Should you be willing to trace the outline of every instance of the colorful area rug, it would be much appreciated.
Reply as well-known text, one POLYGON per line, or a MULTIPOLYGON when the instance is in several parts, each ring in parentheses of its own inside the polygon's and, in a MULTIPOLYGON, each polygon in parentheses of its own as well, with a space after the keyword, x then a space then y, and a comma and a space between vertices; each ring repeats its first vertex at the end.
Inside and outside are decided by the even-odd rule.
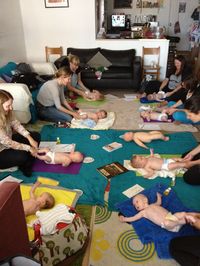
POLYGON ((118 212, 109 212, 107 205, 104 207, 96 206, 96 212, 92 235, 92 241, 90 251, 90 260, 88 265, 97 266, 104 266, 123 265, 130 266, 136 265, 145 266, 179 266, 174 260, 170 259, 167 260, 159 259, 156 253, 154 243, 142 244, 132 226, 126 223, 121 224, 118 219, 118 212))
MULTIPOLYGON (((83 194, 79 200, 80 204, 103 205, 104 203, 104 192, 107 185, 107 179, 97 171, 97 168, 115 161, 123 164, 123 161, 129 159, 133 153, 142 154, 146 153, 147 151, 132 142, 128 143, 118 137, 126 131, 118 130, 105 130, 93 131, 86 129, 82 129, 56 128, 52 126, 44 126, 41 133, 42 139, 44 141, 55 141, 59 137, 62 143, 76 143, 76 150, 82 152, 85 156, 94 158, 94 161, 90 163, 83 163, 78 174, 77 175, 37 172, 33 173, 32 177, 24 177, 20 171, 12 172, 13 176, 24 180, 25 183, 35 182, 36 178, 39 176, 45 176, 59 181, 60 185, 67 188, 78 189, 82 190, 83 194), (102 147, 115 141, 122 143, 122 148, 119 149, 112 152, 105 151, 102 147), (92 133, 100 136, 97 140, 92 140, 91 137, 92 133)), ((115 203, 125 200, 122 191, 123 191, 137 183, 147 188, 159 180, 147 180, 143 178, 135 176, 134 172, 131 171, 112 178, 109 200, 109 205, 110 209, 114 210, 115 203)), ((170 141, 166 142, 158 140, 151 143, 147 146, 154 149, 155 153, 160 153, 165 154, 170 152, 177 154, 181 154, 195 147, 197 143, 191 133, 186 132, 184 133, 176 133, 170 134, 170 141)), ((0 178, 4 177, 9 173, 1 173, 0 178)), ((182 196, 186 199, 185 195, 182 196)))

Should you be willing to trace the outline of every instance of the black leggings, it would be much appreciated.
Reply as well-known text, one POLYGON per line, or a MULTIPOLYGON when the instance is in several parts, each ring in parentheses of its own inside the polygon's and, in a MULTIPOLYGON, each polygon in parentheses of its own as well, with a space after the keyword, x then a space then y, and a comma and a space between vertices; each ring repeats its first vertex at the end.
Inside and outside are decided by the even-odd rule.
POLYGON ((199 235, 195 235, 193 236, 184 236, 175 238, 171 240, 169 247, 170 252, 172 257, 182 266, 200 266, 200 237, 199 235))
MULTIPOLYGON (((32 166, 34 161, 34 157, 29 152, 21 150, 8 149, 4 149, 4 150, 0 152, 0 169, 4 169, 9 168, 14 166, 18 166, 21 171, 22 171, 24 175, 29 176, 32 174, 32 166)), ((29 145, 29 141, 24 137, 21 135, 17 133, 18 134, 13 134, 12 139, 20 143, 27 144, 29 145)), ((40 134, 37 132, 31 132, 30 134, 35 141, 40 142, 40 134)))
MULTIPOLYGON (((194 185, 200 185, 200 165, 196 165, 194 166, 193 166, 186 171, 183 176, 184 181, 189 184, 194 185)), ((193 160, 197 160, 200 159, 200 153, 196 155, 193 158, 193 160)), ((186 156, 185 155, 189 152, 182 154, 182 158, 186 156)))

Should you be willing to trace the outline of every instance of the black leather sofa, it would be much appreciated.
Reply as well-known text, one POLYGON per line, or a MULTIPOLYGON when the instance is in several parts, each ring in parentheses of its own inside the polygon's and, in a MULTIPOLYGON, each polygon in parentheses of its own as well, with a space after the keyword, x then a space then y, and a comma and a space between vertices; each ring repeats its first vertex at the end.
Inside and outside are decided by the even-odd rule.
POLYGON ((134 91, 139 90, 141 81, 141 59, 139 56, 135 56, 135 49, 123 50, 110 50, 99 48, 88 48, 90 49, 72 48, 71 47, 67 49, 67 55, 70 53, 79 57, 80 61, 81 73, 81 77, 83 82, 88 88, 93 89, 97 89, 101 90, 106 89, 133 89, 134 91), (100 80, 97 79, 95 75, 95 69, 89 67, 87 63, 98 51, 112 63, 108 70, 104 71, 102 76, 100 80))

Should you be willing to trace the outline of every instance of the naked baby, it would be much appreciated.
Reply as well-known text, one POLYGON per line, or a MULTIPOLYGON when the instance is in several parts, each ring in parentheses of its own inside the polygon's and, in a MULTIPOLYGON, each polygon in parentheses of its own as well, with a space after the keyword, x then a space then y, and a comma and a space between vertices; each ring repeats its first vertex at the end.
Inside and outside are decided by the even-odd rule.
POLYGON ((169 139, 170 138, 164 135, 159 131, 151 131, 149 132, 127 132, 123 135, 123 139, 128 142, 133 141, 138 145, 146 149, 148 149, 148 147, 143 143, 149 143, 153 140, 161 140, 168 141, 169 139))
POLYGON ((178 212, 177 212, 173 214, 163 207, 161 206, 162 202, 161 195, 160 193, 157 193, 157 199, 155 203, 149 204, 148 198, 143 194, 138 194, 134 197, 133 198, 132 203, 136 210, 140 212, 131 217, 125 217, 121 214, 119 217, 120 222, 133 222, 138 220, 142 218, 145 218, 167 230, 173 232, 178 232, 183 225, 192 221, 195 222, 194 213, 178 212))

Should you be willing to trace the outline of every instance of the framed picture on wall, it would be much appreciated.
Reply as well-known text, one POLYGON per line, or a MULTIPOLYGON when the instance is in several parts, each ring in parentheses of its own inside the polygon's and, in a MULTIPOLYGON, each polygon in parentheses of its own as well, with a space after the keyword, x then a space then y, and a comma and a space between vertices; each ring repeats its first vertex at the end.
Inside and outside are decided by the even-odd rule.
POLYGON ((45 8, 58 8, 69 7, 69 0, 44 0, 45 4, 45 8))
POLYGON ((114 9, 118 9, 117 8, 119 9, 126 8, 132 8, 132 0, 114 0, 114 9))

